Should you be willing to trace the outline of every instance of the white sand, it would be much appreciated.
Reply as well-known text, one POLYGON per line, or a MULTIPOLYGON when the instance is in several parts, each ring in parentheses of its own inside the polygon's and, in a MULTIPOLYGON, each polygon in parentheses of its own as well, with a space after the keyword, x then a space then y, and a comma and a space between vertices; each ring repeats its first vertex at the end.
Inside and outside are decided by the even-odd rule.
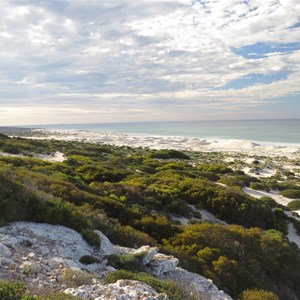
POLYGON ((56 151, 54 154, 54 155, 35 154, 32 155, 36 158, 37 158, 48 161, 53 162, 63 162, 66 158, 62 152, 56 151))
POLYGON ((209 212, 207 210, 203 209, 198 209, 193 205, 187 205, 194 211, 200 212, 201 216, 201 220, 207 221, 213 224, 217 224, 228 225, 228 223, 219 219, 209 212))
POLYGON ((265 168, 258 171, 259 172, 252 171, 253 168, 249 167, 245 167, 241 169, 247 175, 248 175, 259 178, 264 177, 264 178, 268 178, 274 176, 277 172, 278 171, 274 168, 265 168))
POLYGON ((272 198, 278 203, 282 205, 287 206, 288 203, 292 201, 293 200, 282 196, 278 194, 278 191, 272 191, 268 192, 264 191, 256 190, 251 189, 251 188, 246 187, 242 189, 245 193, 251 196, 259 199, 260 198, 264 196, 267 196, 272 198))
MULTIPOLYGON (((51 155, 39 154, 35 153, 31 153, 32 157, 31 155, 30 157, 38 158, 44 160, 52 162, 63 162, 66 158, 63 153, 62 153, 58 151, 51 155)), ((0 152, 0 156, 11 157, 23 157, 21 158, 29 157, 29 156, 25 156, 24 154, 13 154, 2 152, 0 152)))
POLYGON ((106 132, 79 131, 71 130, 46 130, 36 130, 34 131, 41 134, 40 138, 54 139, 72 141, 84 141, 122 146, 141 147, 147 147, 155 149, 171 149, 198 151, 231 152, 240 152, 252 155, 286 156, 291 158, 300 157, 300 147, 280 146, 263 144, 259 144, 248 140, 210 140, 195 138, 164 136, 139 136, 123 134, 119 134, 106 132))
POLYGON ((182 225, 188 225, 190 220, 190 219, 183 217, 172 216, 172 220, 175 221, 181 222, 179 223, 182 225))
POLYGON ((298 234, 297 235, 296 230, 293 224, 291 223, 289 223, 288 226, 288 233, 287 237, 291 243, 292 242, 294 242, 300 249, 300 238, 298 234))
POLYGON ((300 211, 298 210, 296 211, 285 211, 285 214, 289 217, 291 217, 295 219, 300 221, 300 211))

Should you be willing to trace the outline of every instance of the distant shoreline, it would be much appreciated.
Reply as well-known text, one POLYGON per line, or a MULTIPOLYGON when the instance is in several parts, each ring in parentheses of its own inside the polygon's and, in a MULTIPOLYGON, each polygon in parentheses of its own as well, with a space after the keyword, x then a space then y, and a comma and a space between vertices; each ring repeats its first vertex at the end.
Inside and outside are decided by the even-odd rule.
POLYGON ((190 151, 211 152, 225 152, 244 153, 248 155, 286 156, 292 158, 296 158, 300 157, 300 145, 293 144, 283 145, 284 144, 254 142, 250 140, 224 139, 205 139, 185 137, 175 136, 133 135, 108 132, 101 132, 78 130, 57 130, 33 129, 27 132, 23 137, 37 139, 52 139, 68 141, 81 141, 86 142, 107 144, 119 146, 142 147, 156 149, 173 149, 190 151))
POLYGON ((87 136, 91 132, 95 133, 106 134, 124 135, 140 137, 153 137, 164 138, 168 137, 185 138, 197 138, 203 140, 214 140, 218 141, 239 140, 248 140, 260 144, 272 146, 283 146, 296 147, 300 146, 300 120, 294 119, 288 120, 260 120, 251 121, 247 120, 239 121, 197 121, 175 122, 164 122, 114 123, 68 124, 40 125, 29 127, 0 127, 0 132, 11 134, 17 134, 18 131, 27 136, 31 130, 41 129, 53 131, 70 131, 87 132, 87 136))

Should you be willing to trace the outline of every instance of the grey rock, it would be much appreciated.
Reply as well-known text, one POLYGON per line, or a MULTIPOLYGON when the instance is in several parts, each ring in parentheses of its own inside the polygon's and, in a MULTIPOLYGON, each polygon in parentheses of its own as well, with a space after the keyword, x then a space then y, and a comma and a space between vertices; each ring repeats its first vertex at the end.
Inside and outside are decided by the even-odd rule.
POLYGON ((0 244, 0 256, 7 258, 11 257, 12 256, 12 252, 11 251, 8 247, 3 244, 0 244))
POLYGON ((213 284, 212 280, 206 278, 200 275, 195 273, 189 272, 181 268, 177 268, 170 272, 165 273, 163 276, 164 279, 169 279, 174 281, 178 283, 178 285, 192 292, 196 296, 198 296, 202 300, 232 300, 231 297, 220 290, 213 284))
POLYGON ((168 300, 167 295, 158 293, 151 287, 143 283, 137 281, 127 280, 119 280, 115 283, 111 284, 105 286, 101 284, 92 285, 88 286, 82 286, 78 288, 73 288, 65 290, 64 293, 86 299, 103 300, 138 300, 168 300))
POLYGON ((168 272, 172 271, 176 268, 179 263, 179 260, 173 256, 169 256, 159 253, 152 258, 152 259, 149 264, 150 272, 156 275, 156 276, 160 276, 165 273, 168 272))
POLYGON ((113 246, 109 240, 101 231, 95 230, 93 231, 99 236, 100 240, 100 247, 99 249, 100 255, 105 256, 107 256, 115 253, 113 247, 113 246))
POLYGON ((144 254, 142 258, 142 263, 145 265, 147 265, 153 258, 158 252, 159 249, 157 247, 143 246, 142 246, 133 253, 136 254, 144 254))
POLYGON ((15 237, 11 236, 4 235, 0 235, 0 242, 10 248, 14 249, 16 246, 17 245, 18 241, 15 237))

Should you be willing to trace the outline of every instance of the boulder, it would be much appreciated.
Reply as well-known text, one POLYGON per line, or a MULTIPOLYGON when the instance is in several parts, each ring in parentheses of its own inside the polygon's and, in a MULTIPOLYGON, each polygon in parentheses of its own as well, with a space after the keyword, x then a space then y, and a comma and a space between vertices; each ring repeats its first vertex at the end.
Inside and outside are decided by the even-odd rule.
POLYGON ((106 273, 107 260, 106 259, 99 263, 94 263, 86 265, 85 269, 90 273, 95 274, 102 277, 103 274, 106 273))
MULTIPOLYGON (((36 252, 40 252, 41 247, 45 246, 49 247, 51 244, 51 256, 57 256, 68 259, 75 260, 79 260, 79 258, 85 255, 91 255, 93 252, 93 248, 87 244, 85 240, 82 238, 81 234, 72 229, 61 226, 55 225, 43 224, 27 222, 17 222, 10 225, 0 228, 0 234, 8 235, 7 233, 14 236, 17 240, 16 244, 20 244, 24 247, 33 248, 36 252)), ((42 251, 46 254, 47 250, 44 248, 42 251)), ((13 245, 14 241, 10 240, 13 245)))
POLYGON ((95 230, 93 231, 99 236, 100 240, 100 246, 99 251, 100 255, 105 256, 107 256, 115 253, 113 246, 109 240, 101 231, 95 230))
POLYGON ((22 272, 28 276, 30 276, 37 275, 41 269, 41 266, 39 264, 28 261, 26 261, 20 265, 20 268, 22 272))
POLYGON ((160 300, 167 300, 169 299, 166 294, 159 294, 150 286, 140 282, 131 280, 118 280, 117 282, 112 284, 106 285, 98 284, 87 286, 82 286, 78 288, 70 288, 64 291, 64 293, 86 299, 103 300, 160 300))
POLYGON ((147 265, 153 258, 158 252, 159 249, 157 247, 143 246, 142 246, 133 253, 136 255, 142 255, 142 263, 145 265, 147 265))
POLYGON ((15 237, 11 236, 3 235, 1 233, 0 238, 0 243, 3 244, 8 247, 14 249, 16 246, 18 242, 18 241, 15 237))
POLYGON ((0 244, 0 256, 3 257, 8 258, 12 256, 12 253, 8 247, 3 244, 0 244))
POLYGON ((200 275, 195 273, 189 272, 181 268, 176 268, 169 272, 164 273, 163 278, 165 279, 169 279, 176 282, 180 286, 185 289, 189 290, 194 296, 198 297, 202 300, 233 300, 232 298, 221 290, 220 290, 213 284, 212 280, 206 278, 200 275))
POLYGON ((167 272, 173 271, 177 266, 179 264, 179 260, 173 256, 169 256, 159 253, 152 258, 152 259, 148 265, 149 265, 149 271, 155 275, 159 277, 160 276, 167 272))

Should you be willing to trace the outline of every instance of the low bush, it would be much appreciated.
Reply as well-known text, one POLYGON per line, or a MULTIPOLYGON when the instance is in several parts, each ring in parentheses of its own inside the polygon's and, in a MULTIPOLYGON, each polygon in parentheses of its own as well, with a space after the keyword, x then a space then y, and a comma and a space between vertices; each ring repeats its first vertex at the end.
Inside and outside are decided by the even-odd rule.
POLYGON ((69 295, 61 293, 56 293, 47 294, 42 296, 32 295, 27 295, 28 291, 26 291, 26 287, 25 283, 19 282, 0 281, 0 299, 3 300, 80 300, 78 299, 80 298, 69 295))
POLYGON ((121 269, 136 272, 141 272, 145 271, 145 268, 143 264, 142 265, 141 255, 127 254, 121 255, 115 254, 111 254, 113 255, 108 256, 108 263, 112 266, 118 269, 121 269))
POLYGON ((279 300, 279 297, 273 293, 269 291, 264 290, 260 290, 254 289, 255 290, 250 290, 242 291, 244 292, 240 295, 239 300, 279 300))
POLYGON ((100 260, 98 258, 88 255, 84 255, 86 256, 83 256, 79 259, 80 263, 87 265, 95 263, 100 263, 100 260))
POLYGON ((293 199, 297 199, 299 198, 300 200, 300 190, 296 189, 287 189, 282 191, 281 191, 280 195, 281 195, 288 198, 293 199))
POLYGON ((81 233, 83 238, 87 241, 87 243, 96 248, 99 248, 101 243, 99 236, 92 230, 88 229, 83 229, 81 233))
POLYGON ((75 269, 64 269, 62 275, 62 282, 68 286, 69 287, 78 287, 84 285, 91 285, 95 276, 84 271, 79 270, 75 269))
POLYGON ((277 206, 277 204, 275 200, 273 200, 273 198, 266 196, 264 196, 260 198, 260 201, 264 202, 265 204, 273 208, 277 206))
POLYGON ((250 188, 256 190, 265 190, 266 188, 263 184, 254 182, 251 182, 250 184, 250 188))
POLYGON ((0 299, 3 300, 22 300, 22 298, 26 290, 26 287, 24 283, 16 282, 0 281, 0 299))
POLYGON ((290 202, 290 204, 289 202, 287 206, 292 210, 299 210, 300 208, 300 200, 294 200, 290 202))
POLYGON ((153 153, 152 152, 149 156, 150 158, 165 159, 190 159, 190 157, 182 152, 178 151, 179 150, 168 149, 164 149, 162 150, 158 150, 153 153))

